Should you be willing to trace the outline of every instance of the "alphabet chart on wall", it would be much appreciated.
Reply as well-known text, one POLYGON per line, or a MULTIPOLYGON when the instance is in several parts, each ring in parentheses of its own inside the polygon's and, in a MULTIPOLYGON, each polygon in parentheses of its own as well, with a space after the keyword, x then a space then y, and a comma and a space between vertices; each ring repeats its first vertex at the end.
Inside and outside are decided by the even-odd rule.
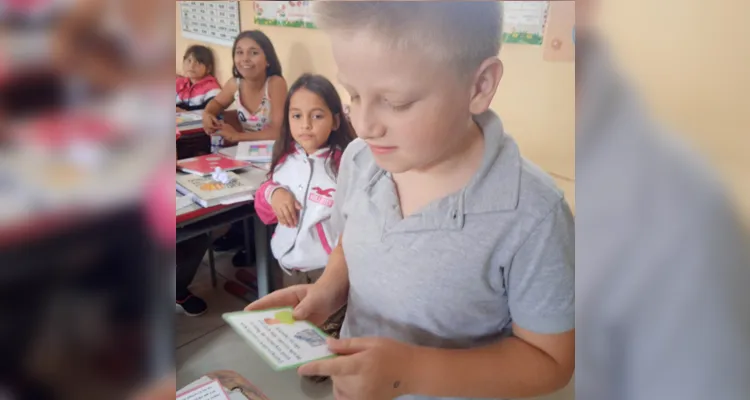
POLYGON ((182 36, 186 38, 202 41, 225 46, 232 46, 234 39, 240 32, 239 3, 236 1, 183 1, 179 3, 182 20, 182 36))

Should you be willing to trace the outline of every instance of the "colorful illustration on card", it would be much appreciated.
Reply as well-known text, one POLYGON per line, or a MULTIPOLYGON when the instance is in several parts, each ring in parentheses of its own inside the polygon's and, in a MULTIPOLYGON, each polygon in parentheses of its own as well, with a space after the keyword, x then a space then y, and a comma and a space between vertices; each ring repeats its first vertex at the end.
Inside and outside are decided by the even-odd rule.
POLYGON ((293 308, 287 308, 258 311, 228 313, 222 316, 235 331, 242 336, 255 351, 276 371, 292 369, 313 361, 329 358, 337 356, 328 348, 326 340, 328 336, 319 328, 308 321, 293 320, 293 308))
POLYGON ((294 324, 295 320, 294 319, 291 311, 282 311, 275 313, 273 318, 264 318, 264 322, 268 325, 289 324, 288 325, 294 324))
POLYGON ((310 329, 306 329, 295 334, 294 337, 306 343, 312 347, 317 347, 322 346, 326 344, 326 339, 322 337, 319 333, 314 330, 310 329))

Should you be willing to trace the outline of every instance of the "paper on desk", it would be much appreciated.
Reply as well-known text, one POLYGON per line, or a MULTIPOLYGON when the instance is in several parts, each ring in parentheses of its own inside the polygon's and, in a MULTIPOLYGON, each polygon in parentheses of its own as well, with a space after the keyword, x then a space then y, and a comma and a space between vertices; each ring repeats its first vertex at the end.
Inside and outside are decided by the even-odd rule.
POLYGON ((336 356, 328 348, 326 341, 328 336, 317 327, 308 321, 296 321, 292 316, 292 308, 287 307, 261 311, 225 313, 223 317, 231 327, 247 341, 270 365, 274 370, 279 371, 291 369, 313 361, 329 358, 336 356))
POLYGON ((185 207, 189 206, 193 204, 193 200, 190 196, 182 195, 178 194, 176 197, 176 210, 179 210, 185 207))
POLYGON ((250 201, 254 200, 254 195, 250 194, 244 194, 237 196, 228 198, 221 201, 220 204, 225 205, 229 205, 241 202, 250 201))
POLYGON ((209 380, 211 381, 182 392, 182 394, 178 396, 176 400, 228 400, 230 399, 218 380, 209 380))
POLYGON ((176 393, 178 397, 189 391, 193 389, 211 382, 213 380, 207 376, 203 376, 197 380, 192 382, 176 392, 176 393))
MULTIPOLYGON (((239 146, 231 146, 233 147, 228 147, 220 149, 219 153, 227 156, 231 158, 236 159, 237 151, 239 146)), ((250 161, 252 167, 265 171, 269 171, 271 163, 270 162, 266 162, 250 161)))

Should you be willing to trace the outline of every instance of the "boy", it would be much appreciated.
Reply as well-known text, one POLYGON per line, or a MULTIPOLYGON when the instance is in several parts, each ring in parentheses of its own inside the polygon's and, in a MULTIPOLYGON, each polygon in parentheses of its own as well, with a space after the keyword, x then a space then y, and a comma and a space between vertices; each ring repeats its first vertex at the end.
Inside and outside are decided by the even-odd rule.
POLYGON ((541 170, 522 159, 514 141, 504 133, 500 120, 489 108, 502 74, 502 65, 498 58, 501 28, 501 10, 498 2, 425 3, 421 2, 317 2, 318 24, 330 33, 340 81, 351 95, 351 120, 359 137, 343 154, 333 217, 343 234, 319 282, 284 289, 248 306, 252 310, 294 305, 296 318, 319 323, 346 302, 348 306, 340 340, 328 344, 340 357, 302 366, 300 374, 331 375, 337 399, 445 398, 513 398, 538 396, 562 388, 571 378, 574 362, 574 252, 572 215, 559 190, 541 170))

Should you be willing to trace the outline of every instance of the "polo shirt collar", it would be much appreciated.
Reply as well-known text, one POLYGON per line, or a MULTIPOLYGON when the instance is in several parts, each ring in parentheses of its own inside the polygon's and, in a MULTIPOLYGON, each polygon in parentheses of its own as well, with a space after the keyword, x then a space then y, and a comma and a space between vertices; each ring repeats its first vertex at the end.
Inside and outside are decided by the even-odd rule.
POLYGON ((514 210, 518 205, 520 179, 522 164, 519 150, 512 139, 505 135, 501 120, 492 110, 474 117, 484 133, 484 150, 482 164, 465 188, 456 193, 432 202, 420 211, 404 219, 400 212, 398 195, 390 174, 378 167, 373 161, 364 176, 369 177, 365 190, 372 203, 385 218, 385 229, 390 232, 408 232, 430 230, 459 230, 463 228, 465 216, 469 214, 476 214, 514 210))
POLYGON ((485 144, 482 164, 477 172, 463 191, 464 207, 462 211, 466 214, 474 214, 492 212, 509 211, 517 209, 519 200, 522 163, 520 152, 514 140, 505 134, 501 119, 492 111, 488 111, 474 118, 479 125, 484 133, 485 144))

